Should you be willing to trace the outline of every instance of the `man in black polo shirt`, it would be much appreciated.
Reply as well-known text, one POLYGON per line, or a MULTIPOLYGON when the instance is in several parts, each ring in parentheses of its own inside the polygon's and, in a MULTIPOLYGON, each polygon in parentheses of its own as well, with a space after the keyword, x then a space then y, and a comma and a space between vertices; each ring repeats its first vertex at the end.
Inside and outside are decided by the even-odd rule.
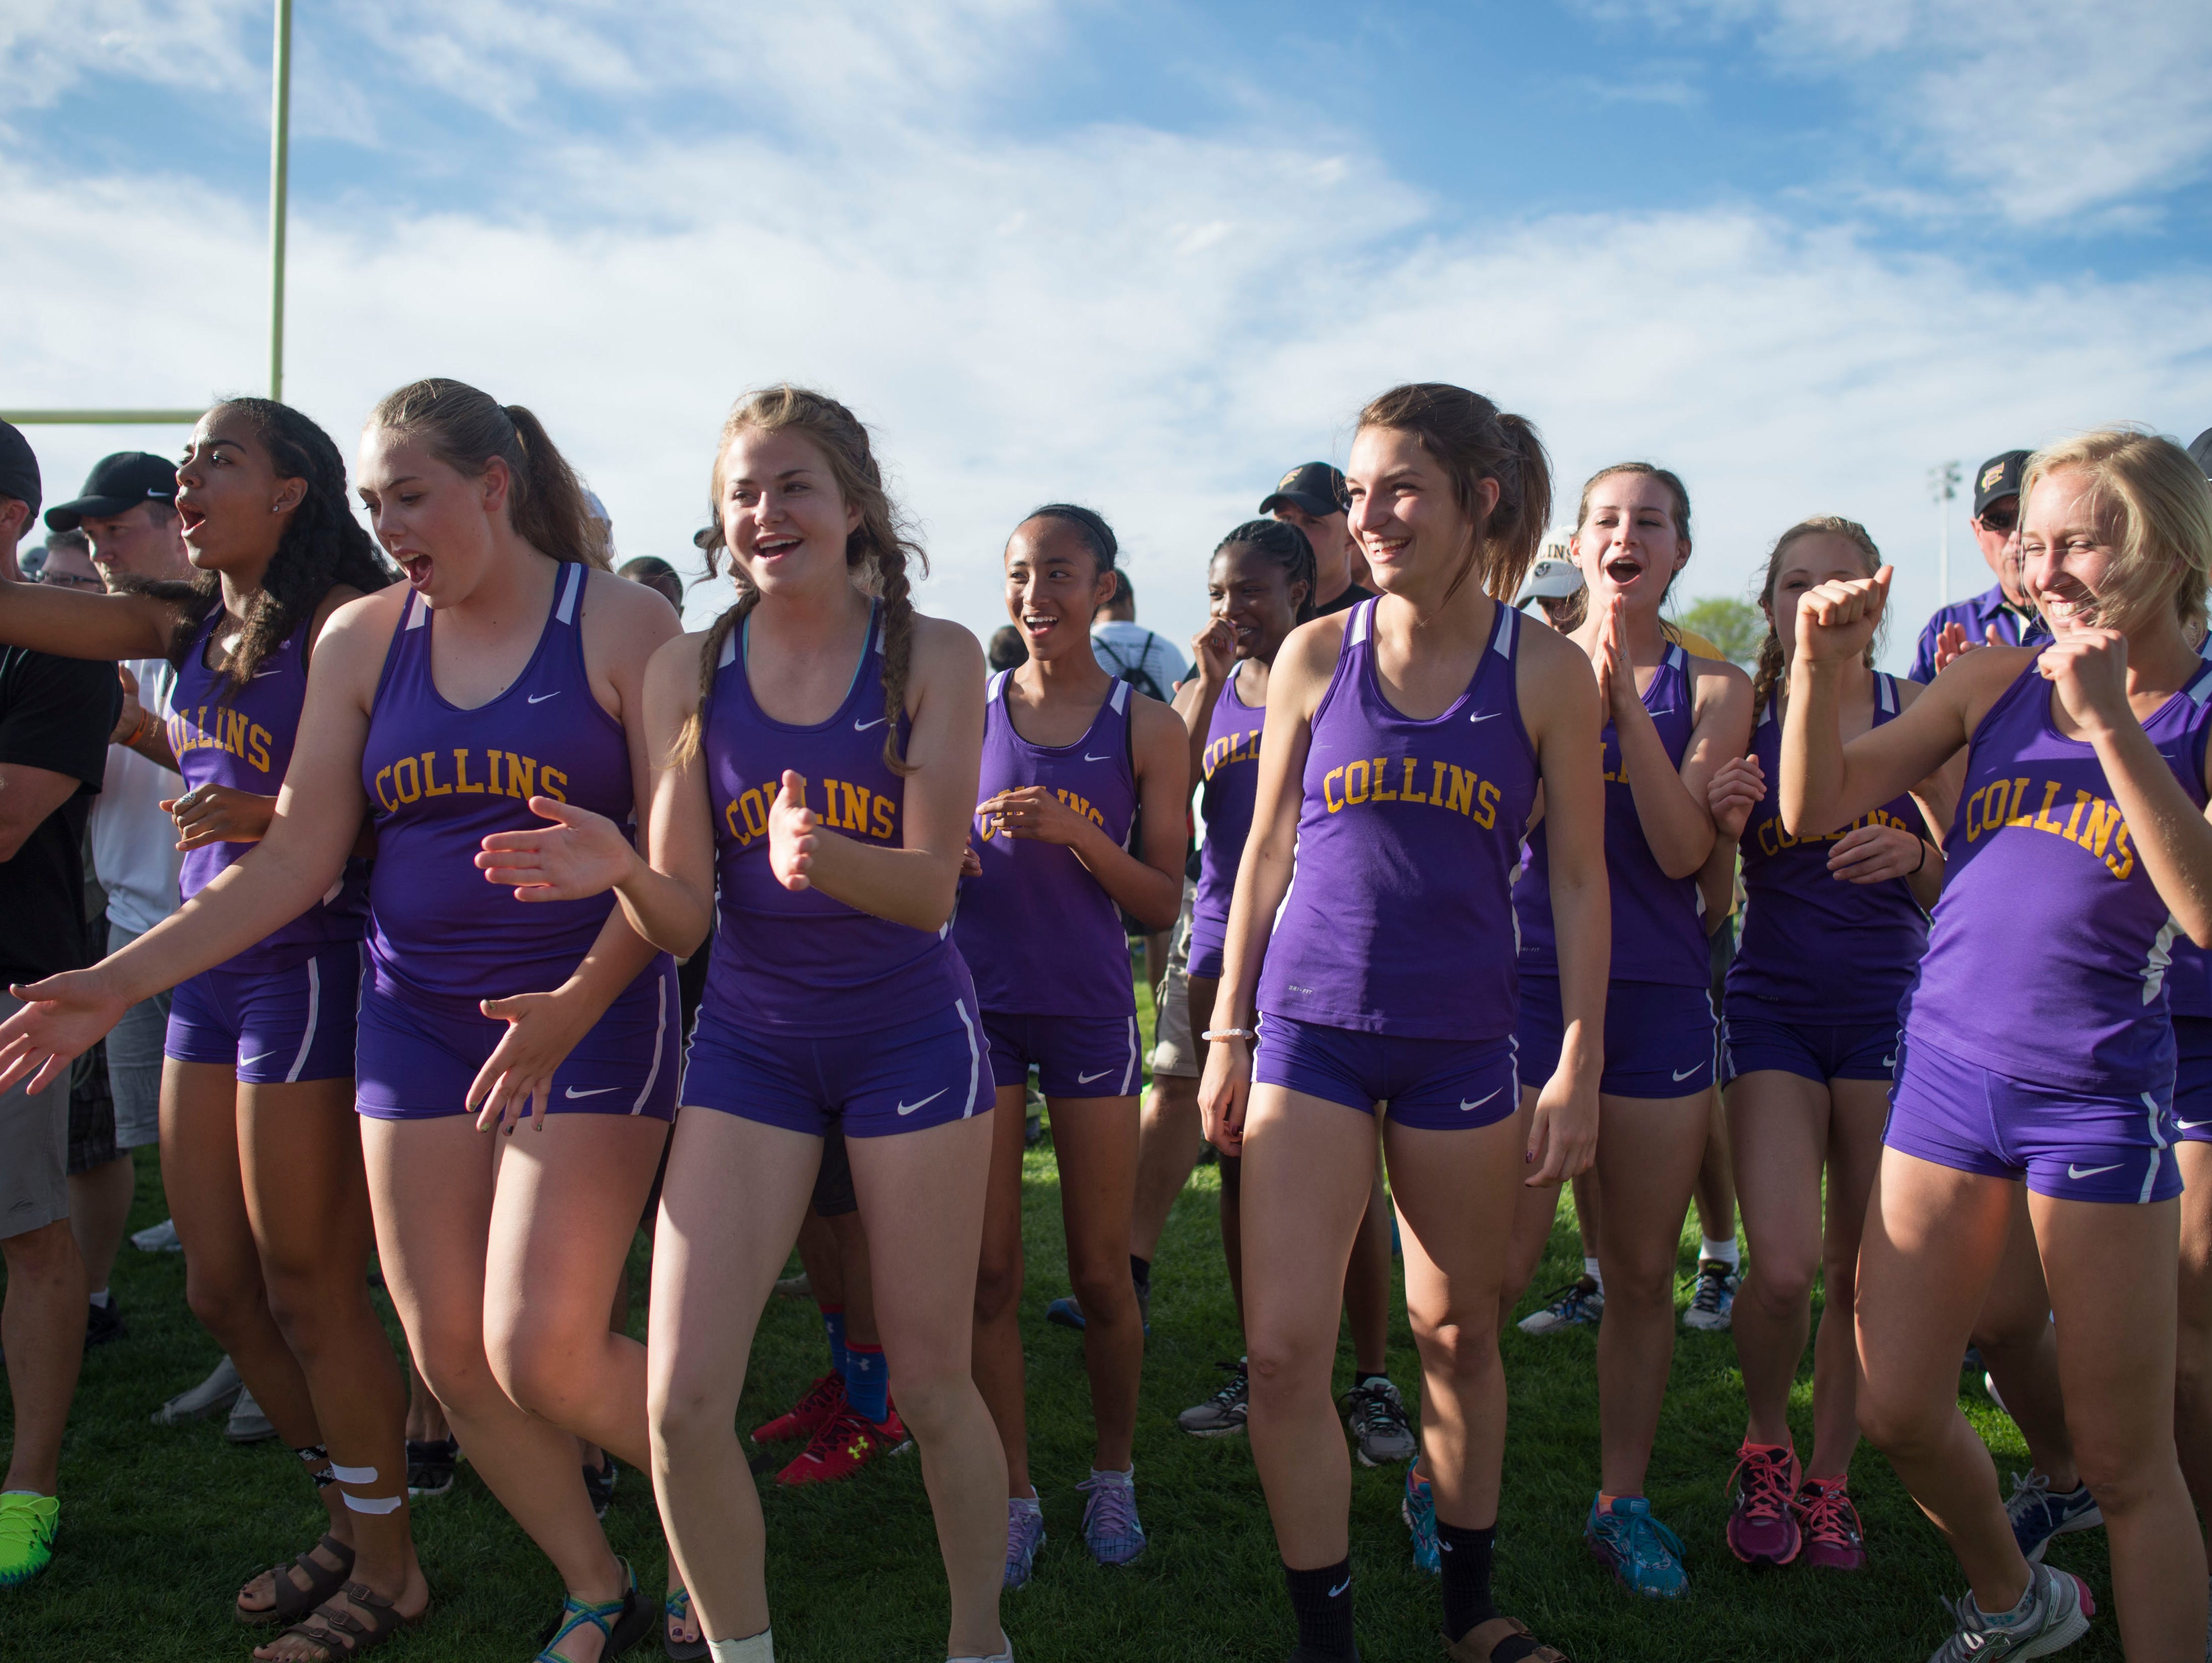
POLYGON ((1324 462, 1311 462, 1291 470, 1260 506, 1259 512, 1298 527, 1305 533, 1315 551, 1316 564, 1316 611, 1320 616, 1347 610, 1376 592, 1361 581, 1369 575, 1348 525, 1349 492, 1342 472, 1324 462))
MULTIPOLYGON (((55 1495, 60 1445, 82 1356, 88 1311, 84 1268, 70 1229, 66 1168, 70 1092, 65 1079, 33 1096, 19 1084, 0 1094, 0 1251, 8 1277, 1 1318, 13 1410, 13 1444, 0 1493, 0 1587, 27 1581, 49 1563, 59 1505, 55 1495)), ((82 847, 90 799, 99 791, 121 694, 112 665, 0 646, 0 989, 84 966, 87 952, 82 847)), ((18 430, 0 422, 0 580, 21 581, 15 549, 37 513, 41 493, 36 458, 18 430)), ((21 1007, 0 990, 0 1019, 21 1007)))

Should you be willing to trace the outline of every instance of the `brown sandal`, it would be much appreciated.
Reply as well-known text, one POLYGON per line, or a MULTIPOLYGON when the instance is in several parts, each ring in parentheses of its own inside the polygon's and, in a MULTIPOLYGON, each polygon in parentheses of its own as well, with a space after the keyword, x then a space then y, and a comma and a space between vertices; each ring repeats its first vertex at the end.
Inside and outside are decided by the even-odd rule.
MULTIPOLYGON (((1455 1642, 1446 1642, 1447 1655, 1452 1663, 1492 1663, 1498 1646, 1510 1637, 1534 1638, 1528 1627, 1516 1618, 1500 1615, 1478 1624, 1455 1642)), ((1526 1663, 1571 1663, 1566 1655, 1555 1648, 1539 1642, 1534 1650, 1522 1654, 1526 1663)))
POLYGON ((298 1556, 292 1562, 270 1568, 276 1599, 270 1607, 252 1610, 234 1605, 234 1615, 241 1624, 258 1626, 276 1622, 296 1622, 313 1611, 346 1584, 356 1557, 354 1548, 325 1533, 315 1547, 298 1556), (334 1569, 311 1557, 319 1549, 328 1552, 343 1562, 334 1569), (303 1588, 289 1574, 295 1570, 307 1581, 303 1588))
POLYGON ((340 1592, 360 1613, 328 1606, 318 1607, 309 1617, 283 1630, 277 1639, 296 1635, 321 1648, 330 1663, 362 1657, 390 1640, 400 1629, 418 1624, 428 1610, 410 1618, 398 1612, 394 1603, 358 1582, 348 1581, 340 1592))

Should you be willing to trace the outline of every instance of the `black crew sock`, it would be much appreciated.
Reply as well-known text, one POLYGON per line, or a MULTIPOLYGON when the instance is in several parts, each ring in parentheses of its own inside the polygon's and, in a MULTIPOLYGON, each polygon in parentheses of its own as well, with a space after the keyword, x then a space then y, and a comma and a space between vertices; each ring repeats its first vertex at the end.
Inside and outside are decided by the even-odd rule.
POLYGON ((1348 1557, 1334 1566, 1306 1571, 1284 1567, 1298 1630, 1299 1645, 1296 1656, 1301 1663, 1358 1663, 1358 1655, 1354 1640, 1351 1565, 1348 1557))
POLYGON ((1133 1282, 1139 1290, 1148 1291, 1152 1265, 1151 1261, 1132 1254, 1130 1258, 1133 1282))
POLYGON ((1444 1633, 1448 1642, 1455 1643, 1474 1627, 1497 1615, 1492 1594, 1492 1562, 1496 1533, 1495 1526, 1478 1529, 1459 1527, 1437 1520, 1437 1529, 1441 1565, 1444 1633))

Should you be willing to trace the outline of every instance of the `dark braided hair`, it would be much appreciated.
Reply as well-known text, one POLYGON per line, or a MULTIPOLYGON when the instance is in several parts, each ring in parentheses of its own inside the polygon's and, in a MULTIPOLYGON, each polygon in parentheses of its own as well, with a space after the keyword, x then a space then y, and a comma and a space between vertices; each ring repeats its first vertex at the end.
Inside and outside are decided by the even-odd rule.
POLYGON ((1526 418, 1503 411, 1487 398, 1450 384, 1403 384, 1372 399, 1360 412, 1357 425, 1411 433, 1448 475, 1459 508, 1473 523, 1467 553, 1446 593, 1447 600, 1471 576, 1476 576, 1492 598, 1510 605, 1537 555, 1549 519, 1552 495, 1549 462, 1535 428, 1526 418), (1478 485, 1484 479, 1494 480, 1499 489, 1496 506, 1486 518, 1480 514, 1478 485))
MULTIPOLYGON (((287 520, 260 585, 248 600, 242 634, 224 666, 225 698, 250 681, 277 646, 309 622, 332 587, 344 585, 370 593, 390 585, 398 576, 350 509, 344 464, 333 441, 314 422, 289 405, 250 396, 226 401, 217 409, 239 412, 250 421, 279 478, 306 481, 307 492, 287 520)), ((203 571, 193 579, 134 585, 179 606, 167 657, 177 668, 194 646, 203 626, 222 604, 219 574, 203 571)))
MULTIPOLYGON (((1054 519, 1076 526, 1091 551, 1097 573, 1115 571, 1119 543, 1109 523, 1097 511, 1078 505, 1054 502, 1041 506, 1024 516, 1023 523, 1040 518, 1054 519)), ((1115 595, 1121 592, 1118 585, 1115 595)))
MULTIPOLYGON (((1838 516, 1814 516, 1801 521, 1781 534, 1769 556, 1759 601, 1767 620, 1767 634, 1760 648, 1753 680, 1753 722, 1762 715, 1781 680, 1785 654, 1773 615, 1773 598, 1784 557, 1794 543, 1813 535, 1833 535, 1852 543, 1863 556, 1864 574, 1871 578, 1882 564, 1879 549, 1863 524, 1838 516)), ((1863 661, 1869 669, 1874 665, 1880 632, 1868 645, 1863 661)))
POLYGON ((1286 586, 1304 585, 1304 592, 1295 610, 1294 623, 1304 623, 1316 616, 1317 559, 1309 538, 1302 529, 1287 522, 1267 518, 1249 520, 1237 525, 1214 548, 1212 559, 1233 546, 1249 547, 1263 555, 1283 572, 1286 586))
MULTIPOLYGON (((743 430, 797 432, 822 450, 844 503, 859 511, 860 521, 846 541, 847 566, 864 573, 864 587, 880 601, 884 665, 882 677, 887 729, 882 750, 886 764, 901 775, 915 771, 902 755, 898 737, 911 657, 914 612, 907 570, 910 561, 927 574, 927 557, 884 486, 866 427, 845 405, 825 395, 786 384, 752 391, 741 398, 723 422, 710 478, 710 522, 701 543, 710 579, 717 573, 720 555, 726 548, 723 530, 724 463, 731 440, 743 430)), ((759 601, 759 592, 738 569, 738 598, 711 624, 702 646, 699 708, 678 734, 672 761, 681 762, 696 756, 723 646, 759 601)))

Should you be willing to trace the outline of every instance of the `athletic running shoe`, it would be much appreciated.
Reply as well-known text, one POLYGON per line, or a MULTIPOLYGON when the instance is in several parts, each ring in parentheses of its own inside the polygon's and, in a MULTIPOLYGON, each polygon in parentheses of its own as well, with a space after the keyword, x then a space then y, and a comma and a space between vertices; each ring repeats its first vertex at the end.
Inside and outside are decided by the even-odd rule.
POLYGON ((110 1293, 105 1303, 88 1302, 87 1324, 83 1344, 86 1350, 122 1338, 126 1332, 119 1306, 110 1293))
POLYGON ((1612 1571, 1618 1581, 1629 1591, 1656 1599, 1681 1597, 1688 1589, 1680 1538, 1651 1514, 1646 1497, 1616 1496, 1609 1512, 1601 1513, 1595 1497, 1585 1524, 1585 1539, 1594 1555, 1612 1571))
POLYGON ((1417 1452, 1417 1442, 1398 1387, 1385 1379, 1352 1387, 1340 1404, 1347 1426, 1354 1435, 1358 1457, 1362 1465, 1372 1467, 1412 1460, 1417 1452))
POLYGON ((2053 1493, 2048 1476, 2033 1469, 2026 1474, 2013 1474, 2013 1491, 2005 1506, 2020 1549, 2031 1562, 2040 1562, 2052 1538, 2098 1527, 2103 1523, 2100 1508, 2084 1484, 2069 1492, 2053 1493))
POLYGON ((250 1389, 242 1388, 233 1403, 223 1435, 228 1441, 240 1446, 273 1439, 276 1435, 273 1423, 257 1403, 250 1389))
POLYGON ((842 1375, 835 1372, 817 1378, 790 1411, 754 1430, 752 1439, 758 1443, 808 1440, 846 1408, 845 1384, 842 1375))
POLYGON ((449 1436, 441 1440, 407 1440, 405 1444, 408 1496, 416 1500, 441 1496, 449 1492, 454 1484, 459 1449, 458 1439, 449 1436))
POLYGON ((1235 1434, 1245 1430, 1249 1405, 1249 1375, 1247 1361, 1241 1359, 1235 1363, 1223 1363, 1217 1366, 1231 1372, 1231 1379, 1206 1401, 1182 1411, 1177 1417, 1181 1429, 1194 1435, 1209 1437, 1235 1434))
POLYGON ((1432 1492, 1429 1483, 1418 1478, 1416 1466, 1408 1465, 1404 1496, 1401 1501, 1401 1516, 1411 1534, 1415 1568, 1431 1575, 1440 1575, 1440 1554, 1432 1492))
POLYGON ((24 1583, 45 1569, 52 1559, 52 1542, 58 1528, 58 1500, 53 1496, 13 1492, 0 1494, 0 1588, 24 1583))
POLYGON ((596 1517, 603 1520, 611 1505, 616 1490, 617 1475, 616 1463, 611 1454, 602 1449, 599 1466, 585 1465, 582 1469, 584 1483, 596 1517))
POLYGON ((1808 1479, 1793 1502, 1805 1544, 1805 1562, 1812 1567, 1846 1571, 1863 1569, 1868 1561, 1859 1518, 1847 1492, 1845 1478, 1829 1479, 1808 1479))
POLYGON ((233 1362, 225 1355, 207 1377, 197 1386, 165 1401, 151 1417, 154 1425, 173 1426, 227 1412, 243 1391, 243 1382, 233 1362))
POLYGON ((135 1248, 146 1253, 171 1253, 182 1251, 180 1240, 178 1236, 173 1219, 165 1219, 159 1223, 133 1233, 130 1238, 135 1248))
POLYGON ((1036 1496, 1008 1499, 1008 1547, 1003 1581, 1005 1589, 1018 1589, 1030 1581, 1036 1553, 1047 1539, 1040 1499, 1036 1496))
POLYGON ((1700 1261, 1691 1302, 1681 1320, 1687 1327, 1702 1332, 1724 1332, 1731 1328, 1733 1304, 1741 1279, 1740 1268, 1710 1259, 1700 1261))
POLYGON ((872 1423, 848 1405, 818 1429, 807 1448, 778 1474, 777 1484, 792 1487, 841 1479, 878 1460, 911 1447, 911 1441, 894 1407, 889 1408, 884 1423, 872 1423))
POLYGON ((1796 1559, 1803 1543, 1800 1521, 1792 1504, 1802 1477, 1797 1459, 1788 1447, 1755 1445, 1747 1441, 1740 1448, 1738 1463, 1732 1478, 1735 1496, 1726 1529, 1727 1545, 1740 1560, 1748 1564, 1780 1567, 1796 1559))
MULTIPOLYGON (((1087 1321, 1078 1298, 1072 1295, 1054 1299, 1048 1303, 1046 1313, 1048 1320, 1054 1324, 1079 1331, 1086 1329, 1087 1321)), ((1146 1333, 1149 1336, 1149 1285, 1134 1284, 1132 1278, 1146 1333)))
POLYGON ((1984 1615, 1968 1593, 1950 1605, 1956 1626, 1954 1635, 1929 1658, 1929 1663, 2001 1663, 2002 1660, 2037 1658, 2056 1653, 2087 1633, 2095 1608, 2089 1589, 2078 1578, 2041 1564, 2033 1564, 2026 1615, 2016 1622, 1999 1622, 1984 1615))
POLYGON ((1595 1279, 1586 1275, 1546 1296, 1545 1308, 1520 1320, 1516 1326, 1524 1334, 1540 1335, 1561 1332, 1577 1326, 1595 1326, 1602 1317, 1605 1295, 1595 1279))
POLYGON ((1088 1495, 1081 1523, 1086 1546, 1100 1565, 1116 1566, 1129 1563, 1142 1553, 1146 1544, 1134 1500, 1133 1473, 1093 1470, 1090 1478, 1076 1486, 1088 1495))

